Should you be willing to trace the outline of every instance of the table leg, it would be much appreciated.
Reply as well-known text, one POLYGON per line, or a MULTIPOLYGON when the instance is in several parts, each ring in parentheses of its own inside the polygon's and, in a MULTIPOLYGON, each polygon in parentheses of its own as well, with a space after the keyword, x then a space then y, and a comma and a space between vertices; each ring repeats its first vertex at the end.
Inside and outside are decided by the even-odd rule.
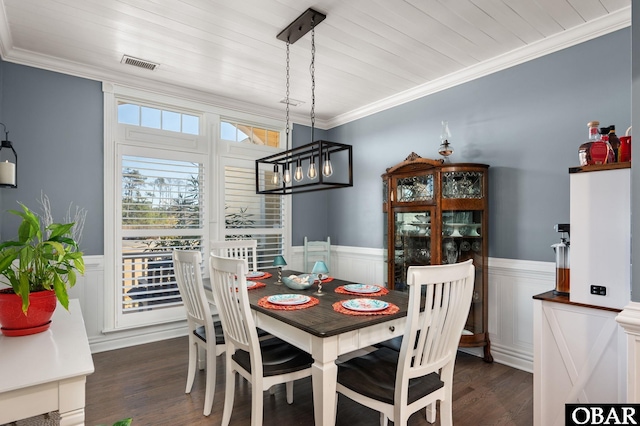
POLYGON ((84 425, 85 415, 85 391, 86 375, 64 380, 59 382, 59 404, 60 426, 69 426, 84 425))
POLYGON ((60 426, 73 426, 84 425, 85 415, 85 411, 84 408, 68 412, 60 412, 60 426))
POLYGON ((336 407, 335 403, 336 399, 337 366, 334 359, 329 362, 323 363, 316 361, 312 364, 312 377, 314 405, 315 423, 316 426, 329 426, 335 424, 336 412, 336 407))

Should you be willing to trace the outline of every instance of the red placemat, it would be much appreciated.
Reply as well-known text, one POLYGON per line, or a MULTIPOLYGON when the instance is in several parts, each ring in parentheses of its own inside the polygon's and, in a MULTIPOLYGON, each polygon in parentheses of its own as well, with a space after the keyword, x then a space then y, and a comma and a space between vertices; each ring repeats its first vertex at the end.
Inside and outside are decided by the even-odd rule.
POLYGON ((332 281, 335 279, 332 277, 328 277, 326 278, 321 280, 322 283, 327 283, 332 281))
POLYGON ((267 279, 272 277, 272 274, 268 272, 264 272, 264 275, 263 275, 259 277, 248 277, 245 279, 252 281, 256 281, 264 279, 267 279))
MULTIPOLYGON (((251 286, 247 285, 247 290, 249 291, 260 288, 265 287, 266 287, 266 284, 262 282, 256 282, 251 286)), ((237 291, 238 291, 237 287, 236 290, 237 291)))
POLYGON ((248 285, 248 290, 252 290, 260 288, 266 287, 266 284, 262 282, 255 282, 255 284, 254 285, 250 287, 248 285))
POLYGON ((344 308, 342 305, 342 301, 337 301, 332 306, 334 311, 348 315, 359 316, 382 315, 391 315, 399 312, 399 307, 393 303, 389 303, 389 306, 383 310, 371 312, 360 311, 356 311, 344 308))
POLYGON ((267 300, 269 296, 265 296, 258 300, 258 305, 265 308, 277 310, 296 310, 308 308, 319 304, 319 299, 310 296, 310 301, 306 303, 297 305, 279 305, 271 303, 267 300))
POLYGON ((344 286, 340 286, 335 289, 335 293, 343 294, 359 296, 364 297, 381 296, 385 295, 389 293, 389 289, 379 286, 381 289, 380 291, 373 293, 362 293, 352 292, 345 289, 344 290, 344 286))

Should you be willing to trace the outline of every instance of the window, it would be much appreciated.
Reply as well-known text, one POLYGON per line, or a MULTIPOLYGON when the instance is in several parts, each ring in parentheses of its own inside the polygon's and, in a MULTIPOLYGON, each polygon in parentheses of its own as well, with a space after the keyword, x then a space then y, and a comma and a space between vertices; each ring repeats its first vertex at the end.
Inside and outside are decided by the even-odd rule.
POLYGON ((123 155, 121 180, 122 184, 121 212, 122 242, 122 260, 121 311, 123 315, 139 312, 182 306, 173 271, 171 250, 175 248, 203 250, 204 230, 202 201, 203 181, 202 164, 185 161, 169 160, 158 158, 123 155))
MULTIPOLYGON (((270 268, 275 255, 285 254, 290 228, 287 222, 288 197, 255 194, 255 159, 278 152, 281 135, 281 123, 245 114, 217 110, 213 106, 104 83, 105 97, 105 206, 111 207, 105 214, 105 331, 160 325, 184 319, 184 308, 176 285, 170 250, 177 247, 201 250, 206 257, 210 240, 251 238, 258 240, 258 264, 260 268, 270 268), (227 117, 238 115, 232 119, 220 119, 223 111, 227 117)), ((203 273, 209 271, 203 263, 203 273)))
POLYGON ((118 105, 118 123, 183 133, 197 135, 199 134, 199 117, 193 115, 146 106, 140 105, 122 100, 118 105))
POLYGON ((221 139, 229 141, 249 143, 257 145, 262 145, 279 148, 280 144, 280 131, 271 130, 246 124, 222 120, 220 124, 220 135, 221 139))

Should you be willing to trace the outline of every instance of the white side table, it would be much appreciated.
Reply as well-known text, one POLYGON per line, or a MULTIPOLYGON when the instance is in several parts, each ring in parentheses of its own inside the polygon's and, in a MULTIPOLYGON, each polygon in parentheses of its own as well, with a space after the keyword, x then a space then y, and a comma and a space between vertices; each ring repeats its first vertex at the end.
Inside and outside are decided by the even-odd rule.
POLYGON ((70 300, 68 313, 60 304, 54 313, 50 329, 35 335, 15 337, 0 336, 0 424, 6 423, 53 411, 60 411, 60 426, 84 425, 85 389, 86 376, 94 372, 94 367, 80 306, 79 300, 70 300))

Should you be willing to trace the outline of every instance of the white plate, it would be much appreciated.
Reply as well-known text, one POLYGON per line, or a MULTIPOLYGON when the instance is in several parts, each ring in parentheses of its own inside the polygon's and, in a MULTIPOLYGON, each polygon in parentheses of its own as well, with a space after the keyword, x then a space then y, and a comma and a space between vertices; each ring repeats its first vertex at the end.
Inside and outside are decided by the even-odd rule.
POLYGON ((247 283, 247 288, 250 289, 251 289, 257 285, 258 285, 258 282, 254 281, 250 281, 248 282, 247 283))
POLYGON ((278 295, 273 295, 268 297, 267 300, 268 302, 279 305, 298 305, 306 303, 311 300, 309 296, 297 294, 280 294, 278 295))
POLYGON ((259 271, 253 271, 248 273, 247 273, 246 277, 249 278, 256 278, 261 277, 265 275, 265 272, 259 271))
POLYGON ((368 312, 378 311, 386 309, 389 305, 388 303, 380 300, 374 299, 351 299, 342 302, 342 306, 347 309, 355 311, 368 312))
POLYGON ((375 285, 359 284, 348 284, 350 285, 346 285, 342 288, 350 292, 367 294, 379 292, 381 289, 380 287, 375 285))

